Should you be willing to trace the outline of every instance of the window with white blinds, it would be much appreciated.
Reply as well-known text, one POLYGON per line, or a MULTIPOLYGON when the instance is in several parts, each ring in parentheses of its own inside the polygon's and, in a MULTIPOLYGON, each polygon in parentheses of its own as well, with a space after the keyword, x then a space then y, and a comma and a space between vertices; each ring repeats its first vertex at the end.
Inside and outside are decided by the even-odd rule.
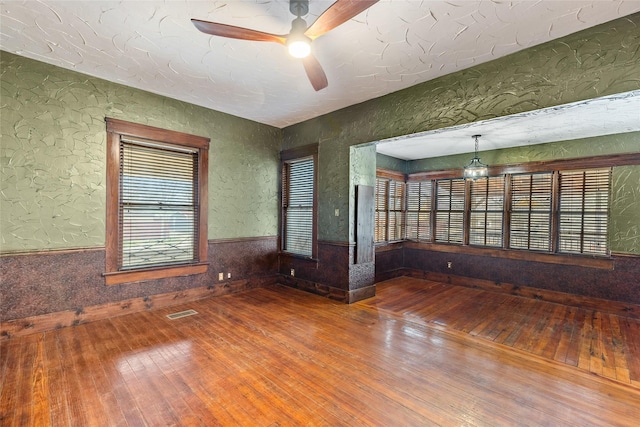
POLYGON ((504 185, 505 181, 504 176, 493 177, 478 179, 471 181, 470 196, 470 213, 469 236, 469 244, 481 246, 499 247, 503 247, 504 194, 505 190, 504 185))
POLYGON ((314 190, 315 186, 314 157, 308 157, 284 162, 282 170, 283 233, 282 247, 284 251, 309 257, 313 256, 314 226, 314 190))
POLYGON ((208 156, 209 138, 110 118, 105 118, 107 134, 105 269, 105 284, 110 285, 205 273, 207 269, 207 232, 208 156))
POLYGON ((512 175, 511 180, 511 205, 510 238, 509 247, 513 249, 521 249, 541 251, 551 251, 552 181, 552 173, 535 173, 531 174, 512 175))
POLYGON ((406 184, 407 190, 406 226, 406 238, 418 241, 431 241, 431 221, 432 199, 432 181, 411 181, 406 184))
POLYGON ((376 183, 376 195, 375 227, 374 238, 375 242, 395 241, 404 239, 405 218, 405 183, 397 180, 382 178, 377 178, 376 183))
POLYGON ((436 181, 436 215, 435 242, 454 243, 462 244, 464 232, 465 196, 465 179, 445 179, 436 181))
POLYGON ((120 179, 119 228, 121 235, 118 262, 121 270, 188 263, 197 261, 199 211, 198 188, 198 151, 184 147, 130 140, 122 138, 120 142, 120 179))
POLYGON ((598 255, 608 255, 608 232, 609 198, 611 182, 611 168, 576 171, 559 171, 560 191, 558 214, 559 213, 559 234, 558 252, 598 255))

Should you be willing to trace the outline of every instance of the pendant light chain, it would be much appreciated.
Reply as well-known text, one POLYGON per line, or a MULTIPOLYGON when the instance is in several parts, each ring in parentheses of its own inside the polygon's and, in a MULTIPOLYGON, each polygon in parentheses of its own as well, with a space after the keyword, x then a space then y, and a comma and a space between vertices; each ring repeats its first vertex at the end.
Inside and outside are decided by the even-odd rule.
POLYGON ((479 144, 478 137, 479 139, 480 135, 474 135, 475 143, 475 158, 479 158, 478 154, 479 150, 479 144))

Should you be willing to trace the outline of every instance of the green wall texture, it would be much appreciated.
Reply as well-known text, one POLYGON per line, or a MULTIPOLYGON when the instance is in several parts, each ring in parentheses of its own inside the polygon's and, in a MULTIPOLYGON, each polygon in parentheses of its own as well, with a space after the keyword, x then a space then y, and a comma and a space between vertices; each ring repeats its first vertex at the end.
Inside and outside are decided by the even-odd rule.
POLYGON ((399 159, 389 156, 378 153, 376 155, 376 168, 382 168, 404 173, 406 173, 407 165, 407 161, 399 159))
MULTIPOLYGON (((348 157, 350 146, 456 125, 549 107, 596 97, 640 89, 640 14, 635 14, 587 30, 417 85, 407 89, 337 111, 284 129, 283 147, 288 148, 319 142, 319 204, 332 203, 330 211, 349 208, 349 201, 335 194, 349 194, 350 174, 348 157)), ((333 220, 320 210, 319 225, 319 240, 353 242, 353 227, 333 220)))
MULTIPOLYGON (((209 239, 277 235, 278 200, 278 150, 319 142, 318 187, 320 241, 353 242, 353 186, 356 176, 368 181, 373 173, 364 171, 362 159, 373 157, 370 152, 359 154, 351 148, 360 144, 618 93, 640 89, 640 14, 635 14, 538 46, 289 127, 281 130, 2 52, 0 73, 2 105, 1 130, 1 249, 6 252, 100 246, 104 245, 105 189, 105 116, 211 137, 209 187, 209 239), (336 219, 335 209, 340 209, 340 218, 336 219)), ((627 248, 637 246, 637 223, 614 227, 614 235, 628 240, 627 248)), ((616 189, 629 207, 640 198, 637 188, 626 184, 616 189)), ((629 167, 615 179, 631 182, 638 172, 629 167)), ((534 159, 541 155, 532 150, 527 155, 534 159)))
POLYGON ((281 130, 201 107, 127 87, 7 53, 2 51, 0 61, 0 92, 2 108, 0 127, 2 139, 0 156, 1 180, 0 250, 8 252, 104 246, 105 222, 106 136, 104 117, 111 117, 211 138, 209 170, 209 239, 276 235, 278 214, 277 187, 281 130))

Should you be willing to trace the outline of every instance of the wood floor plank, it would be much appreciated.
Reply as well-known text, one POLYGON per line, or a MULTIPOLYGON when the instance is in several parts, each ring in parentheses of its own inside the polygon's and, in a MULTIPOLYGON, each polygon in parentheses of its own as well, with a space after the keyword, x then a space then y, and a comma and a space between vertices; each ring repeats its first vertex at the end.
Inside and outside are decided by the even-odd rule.
POLYGON ((28 340, 20 336, 0 343, 3 352, 0 407, 3 414, 18 414, 2 420, 1 425, 110 426, 234 426, 238 425, 291 426, 470 425, 634 426, 640 417, 640 388, 636 379, 626 385, 553 360, 569 356, 577 327, 561 327, 564 322, 591 324, 589 349, 599 348, 604 357, 603 376, 613 364, 617 376, 628 367, 617 359, 633 357, 637 340, 615 342, 614 337, 636 335, 638 325, 621 318, 580 316, 578 310, 517 297, 429 282, 399 278, 385 283, 372 300, 346 305, 277 285, 193 302, 168 309, 142 312, 55 331, 28 340), (166 313, 192 308, 199 314, 176 320, 167 320, 166 313), (490 340, 502 334, 502 341, 517 343, 518 349, 490 340), (39 416, 48 410, 50 418, 39 416), (387 288, 392 296, 385 301, 387 288))
POLYGON ((62 357, 58 351, 57 340, 57 331, 43 333, 44 339, 45 371, 47 378, 47 396, 49 403, 50 412, 49 417, 51 422, 56 422, 62 425, 66 425, 70 423, 71 417, 69 406, 67 402, 67 395, 64 386, 64 379, 62 369, 62 357))
POLYGON ((544 327, 539 333, 540 337, 538 339, 534 333, 530 338, 530 345, 533 353, 547 359, 553 359, 560 342, 560 338, 564 328, 565 320, 569 314, 570 308, 556 303, 554 309, 544 327))
POLYGON ((422 307, 414 310, 399 301, 404 290, 406 300, 411 301, 413 292, 420 287, 417 279, 396 278, 379 284, 375 307, 402 315, 409 319, 428 324, 435 324, 463 332, 538 355, 544 358, 561 362, 628 384, 634 383, 626 361, 634 364, 640 354, 640 340, 633 331, 640 322, 636 319, 628 319, 623 327, 610 320, 613 315, 593 310, 588 310, 498 293, 488 296, 491 292, 479 294, 477 289, 460 287, 457 298, 447 299, 451 293, 439 288, 438 293, 446 297, 437 301, 421 301, 422 307), (403 304, 403 311, 394 311, 394 306, 381 303, 385 298, 387 290, 392 290, 396 308, 403 304), (475 322, 472 330, 464 325, 475 322), (461 310, 466 313, 456 316, 461 310), (469 305, 473 299, 476 305, 469 305), (483 319, 477 322, 474 318, 483 319))
POLYGON ((619 318, 619 324, 622 335, 622 339, 625 344, 625 352, 627 355, 627 362, 629 373, 630 381, 640 381, 640 321, 628 318, 619 318))
POLYGON ((574 322, 571 338, 569 341, 565 362, 566 363, 572 366, 578 366, 581 352, 582 336, 585 318, 588 314, 587 310, 583 309, 577 309, 573 324, 574 322))
POLYGON ((616 367, 615 354, 613 340, 613 332, 610 319, 611 315, 607 313, 602 313, 601 320, 601 327, 598 336, 600 343, 602 363, 602 376, 609 378, 616 379, 616 367))
POLYGON ((505 340, 504 344, 513 346, 515 348, 521 349, 535 354, 535 343, 542 337, 542 333, 548 323, 551 312, 554 307, 551 305, 536 301, 528 318, 524 319, 519 329, 519 333, 511 335, 505 340))
POLYGON ((630 383, 632 379, 630 379, 624 340, 620 327, 619 320, 619 316, 611 315, 610 320, 612 335, 611 339, 615 358, 615 371, 616 379, 623 382, 630 383))
POLYGON ((18 396, 18 382, 22 373, 19 368, 20 366, 20 357, 21 353, 20 349, 25 342, 21 340, 8 340, 0 343, 1 356, 0 363, 3 368, 1 372, 0 384, 3 386, 0 389, 0 421, 2 421, 2 425, 11 425, 13 422, 13 413, 14 409, 19 403, 17 402, 18 396))
POLYGON ((595 319, 598 313, 590 309, 585 316, 580 333, 579 343, 580 341, 580 349, 578 361, 578 367, 589 371, 592 366, 592 346, 594 329, 597 325, 595 319))
POLYGON ((507 326, 495 339, 495 342, 508 346, 512 346, 531 322, 532 318, 538 315, 537 311, 541 309, 541 305, 537 303, 537 301, 527 299, 523 301, 522 307, 522 311, 512 313, 512 323, 507 326))
POLYGON ((566 307, 565 317, 562 320, 558 328, 557 327, 559 335, 557 345, 552 356, 551 354, 548 358, 565 363, 566 361, 569 348, 574 331, 576 327, 574 320, 578 309, 574 307, 566 307))
MULTIPOLYGON (((480 319, 480 322, 470 330, 467 332, 473 336, 480 336, 485 331, 493 330, 496 325, 500 323, 502 313, 507 309, 508 303, 513 297, 507 294, 500 293, 491 294, 491 301, 487 303, 484 310, 476 316, 480 319)), ((487 333, 483 335, 485 338, 489 338, 489 334, 487 333)))

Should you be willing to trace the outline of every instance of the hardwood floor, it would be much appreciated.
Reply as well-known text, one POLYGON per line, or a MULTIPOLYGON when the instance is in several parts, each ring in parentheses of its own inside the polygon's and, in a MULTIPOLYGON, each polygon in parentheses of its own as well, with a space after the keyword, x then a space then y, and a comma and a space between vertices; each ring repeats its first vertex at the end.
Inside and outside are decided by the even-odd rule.
MULTIPOLYGON (((635 426, 640 418, 640 388, 591 374, 584 369, 537 356, 518 348, 547 348, 547 344, 525 339, 524 331, 539 331, 538 321, 511 328, 509 335, 494 319, 480 318, 473 329, 461 333, 471 322, 473 305, 485 306, 484 314, 490 311, 491 302, 464 300, 465 289, 442 290, 432 317, 424 307, 430 304, 415 279, 398 279, 397 286, 383 283, 376 298, 349 306, 280 286, 217 297, 150 312, 142 312, 53 331, 0 341, 1 426, 216 426, 358 425, 391 426, 466 425, 635 426), (170 321, 164 315, 191 308, 199 314, 170 321), (413 297, 412 304, 400 304, 399 291, 413 297), (440 309, 446 304, 455 312, 450 317, 440 309), (494 334, 496 341, 479 337, 494 334), (503 344, 513 341, 513 348, 503 344)), ((544 309, 524 301, 512 311, 539 319, 544 309)), ((554 307, 554 318, 564 321, 562 309, 554 307)), ((601 322, 594 322, 594 330, 600 330, 601 322)))
POLYGON ((363 302, 364 305, 397 315, 409 321, 461 332, 581 369, 640 388, 640 320, 610 314, 494 292, 405 277, 401 277, 377 284, 377 296, 363 302))

